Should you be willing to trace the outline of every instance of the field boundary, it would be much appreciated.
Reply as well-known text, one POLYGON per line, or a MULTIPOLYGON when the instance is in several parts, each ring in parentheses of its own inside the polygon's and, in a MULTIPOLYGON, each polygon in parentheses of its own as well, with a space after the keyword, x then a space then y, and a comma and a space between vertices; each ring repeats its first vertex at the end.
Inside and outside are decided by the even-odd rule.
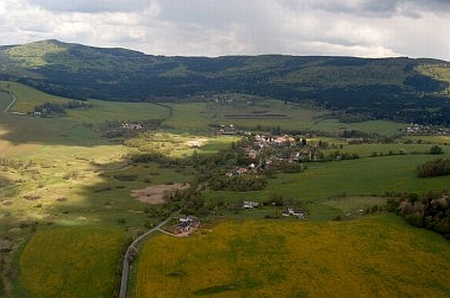
POLYGON ((9 109, 13 106, 16 101, 16 99, 15 95, 11 92, 7 92, 9 91, 6 92, 10 95, 12 99, 10 104, 5 108, 4 113, 5 114, 7 114, 9 109))

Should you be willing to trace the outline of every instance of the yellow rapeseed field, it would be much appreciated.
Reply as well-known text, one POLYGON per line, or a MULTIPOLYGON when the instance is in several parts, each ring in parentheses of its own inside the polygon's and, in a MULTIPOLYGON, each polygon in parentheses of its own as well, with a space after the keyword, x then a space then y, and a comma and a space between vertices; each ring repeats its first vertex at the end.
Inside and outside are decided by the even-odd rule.
POLYGON ((450 244, 438 235, 411 227, 393 215, 380 215, 361 218, 353 221, 320 223, 314 222, 259 220, 233 221, 223 222, 209 229, 204 228, 189 238, 177 238, 166 235, 160 235, 149 240, 142 251, 139 262, 136 297, 235 297, 442 297, 450 297, 450 244))

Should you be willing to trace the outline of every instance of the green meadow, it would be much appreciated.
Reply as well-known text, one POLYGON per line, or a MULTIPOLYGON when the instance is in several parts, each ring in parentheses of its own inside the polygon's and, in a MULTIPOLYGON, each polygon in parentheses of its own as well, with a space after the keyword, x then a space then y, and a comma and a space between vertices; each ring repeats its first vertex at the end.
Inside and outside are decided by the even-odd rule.
MULTIPOLYGON (((142 103, 123 103, 88 100, 91 108, 66 111, 67 115, 50 118, 10 114, 14 112, 26 113, 45 102, 61 104, 72 100, 46 94, 15 82, 0 82, 0 158, 2 162, 0 174, 0 235, 3 245, 1 275, 2 297, 24 298, 45 297, 110 297, 117 293, 121 256, 127 243, 156 223, 149 210, 153 207, 131 196, 132 190, 158 185, 191 182, 196 179, 194 169, 171 166, 155 161, 131 164, 127 157, 139 153, 158 152, 169 158, 185 158, 195 153, 214 154, 238 140, 239 136, 216 136, 214 131, 218 124, 231 124, 244 129, 276 129, 315 132, 328 137, 308 137, 308 142, 326 141, 344 152, 359 154, 359 159, 305 164, 307 170, 297 174, 276 173, 264 190, 251 192, 203 191, 202 196, 206 203, 219 200, 231 205, 243 200, 254 200, 262 203, 275 194, 283 196, 295 205, 306 207, 310 218, 302 222, 291 220, 258 220, 266 216, 280 213, 281 209, 265 206, 258 210, 227 210, 223 216, 240 220, 230 222, 217 216, 204 219, 213 227, 202 230, 191 239, 174 239, 163 236, 152 237, 142 254, 133 280, 142 280, 135 290, 144 298, 155 281, 161 297, 199 296, 230 297, 276 297, 279 292, 286 297, 334 297, 331 290, 320 296, 319 289, 331 287, 341 279, 349 284, 340 288, 343 292, 361 288, 367 297, 388 297, 388 292, 407 297, 436 297, 449 290, 440 278, 448 278, 441 267, 450 261, 444 257, 448 245, 438 235, 406 226, 399 218, 388 215, 372 216, 368 218, 356 216, 359 210, 383 205, 388 192, 413 192, 440 191, 449 186, 448 177, 418 179, 415 172, 417 165, 437 157, 425 153, 436 143, 445 151, 440 157, 450 157, 449 136, 425 136, 394 138, 393 143, 348 144, 336 135, 344 130, 355 130, 395 137, 404 124, 386 121, 369 121, 358 123, 341 123, 331 112, 304 105, 293 104, 266 98, 258 98, 237 94, 227 94, 228 103, 217 103, 208 99, 196 102, 142 103), (101 133, 106 123, 135 121, 160 121, 160 128, 146 133, 144 138, 134 139, 104 138, 101 133), (205 248, 201 255, 211 253, 210 265, 198 268, 200 276, 192 273, 189 264, 198 260, 178 256, 187 252, 192 246, 205 248), (173 270, 158 277, 151 264, 158 261, 148 257, 152 246, 156 249, 168 249, 160 260, 171 260, 173 270), (400 265, 399 250, 404 250, 413 260, 404 271, 388 271, 400 265), (410 286, 412 272, 426 262, 428 267, 418 278, 422 282, 417 286, 410 286), (352 213, 353 220, 340 223, 330 222, 332 218, 352 213), (379 238, 395 248, 381 252, 375 245, 379 238), (325 244, 337 248, 329 257, 319 258, 327 249, 325 244), (273 260, 268 260, 275 249, 266 243, 278 243, 280 249, 273 260), (163 289, 165 282, 175 283, 174 293, 169 293, 163 289), (12 100, 9 92, 13 92, 17 100, 7 113, 3 112, 12 100), (216 242, 221 247, 209 247, 217 233, 224 242, 216 242), (221 266, 228 270, 222 277, 212 274, 221 266), (270 277, 286 277, 286 283, 270 281, 270 277), (428 276, 433 270, 440 277, 431 281, 428 276), (304 282, 296 293, 294 279, 304 282), (260 253, 268 262, 251 259, 260 253), (293 251, 293 247, 302 247, 303 255, 293 251), (342 252, 350 249, 351 255, 342 257, 342 252), (191 279, 195 276, 199 282, 196 287, 191 279), (401 244, 396 239, 403 237, 406 243, 401 244), (243 241, 246 236, 255 241, 243 241), (256 274, 257 266, 264 269, 256 274), (404 279, 394 283, 400 275, 404 279)), ((326 149, 325 154, 336 149, 326 149)))

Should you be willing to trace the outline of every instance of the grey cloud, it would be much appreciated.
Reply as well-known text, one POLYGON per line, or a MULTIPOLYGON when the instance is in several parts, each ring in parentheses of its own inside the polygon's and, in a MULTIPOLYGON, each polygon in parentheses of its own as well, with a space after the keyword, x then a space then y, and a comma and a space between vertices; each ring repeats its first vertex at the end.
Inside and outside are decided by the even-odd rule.
POLYGON ((352 0, 336 1, 319 0, 317 1, 307 1, 308 5, 313 9, 322 10, 332 13, 343 13, 361 16, 363 17, 382 18, 389 18, 398 15, 402 15, 414 18, 418 18, 422 12, 432 12, 437 14, 448 13, 450 14, 450 0, 372 0, 350 1, 352 0))
POLYGON ((46 24, 36 24, 32 25, 26 25, 22 27, 22 30, 37 33, 47 33, 52 31, 52 27, 50 25, 46 24))
POLYGON ((236 22, 253 22, 261 21, 265 14, 265 6, 270 5, 271 1, 264 1, 260 2, 250 1, 242 1, 230 0, 226 1, 208 0, 162 0, 158 3, 161 9, 159 16, 163 20, 186 23, 205 25, 213 27, 225 27, 236 22))
POLYGON ((226 40, 225 36, 232 37, 234 41, 240 44, 240 49, 245 49, 245 51, 260 49, 264 48, 267 51, 276 52, 275 48, 279 48, 278 40, 279 30, 278 20, 272 15, 272 11, 279 5, 276 1, 252 1, 230 0, 226 1, 208 0, 162 0, 157 3, 160 9, 157 17, 160 21, 169 22, 178 28, 178 32, 182 32, 183 37, 190 43, 195 39, 194 34, 199 39, 206 42, 210 40, 212 47, 220 47, 229 49, 227 45, 219 45, 218 42, 226 40))

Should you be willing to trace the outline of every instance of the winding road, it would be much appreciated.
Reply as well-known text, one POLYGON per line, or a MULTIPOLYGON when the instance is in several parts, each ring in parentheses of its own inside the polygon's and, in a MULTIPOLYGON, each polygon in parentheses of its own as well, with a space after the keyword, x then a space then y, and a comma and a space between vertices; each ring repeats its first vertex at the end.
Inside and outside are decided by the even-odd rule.
POLYGON ((119 298, 126 298, 127 294, 127 288, 129 272, 130 265, 133 260, 135 255, 138 253, 138 249, 137 245, 144 239, 154 232, 157 231, 164 225, 172 219, 172 216, 168 218, 133 241, 126 251, 123 263, 122 272, 121 283, 120 287, 119 298))

